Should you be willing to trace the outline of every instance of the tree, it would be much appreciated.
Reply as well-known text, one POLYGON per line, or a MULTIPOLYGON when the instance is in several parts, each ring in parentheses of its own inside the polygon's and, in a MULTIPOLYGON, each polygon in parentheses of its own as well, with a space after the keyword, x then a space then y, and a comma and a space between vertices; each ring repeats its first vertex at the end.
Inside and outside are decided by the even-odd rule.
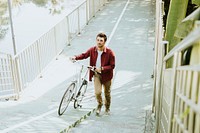
POLYGON ((178 38, 174 37, 174 33, 175 33, 177 27, 185 17, 186 15, 188 3, 189 0, 171 0, 168 14, 167 18, 166 29, 165 40, 169 41, 169 47, 168 49, 170 50, 176 45, 179 40, 178 38))

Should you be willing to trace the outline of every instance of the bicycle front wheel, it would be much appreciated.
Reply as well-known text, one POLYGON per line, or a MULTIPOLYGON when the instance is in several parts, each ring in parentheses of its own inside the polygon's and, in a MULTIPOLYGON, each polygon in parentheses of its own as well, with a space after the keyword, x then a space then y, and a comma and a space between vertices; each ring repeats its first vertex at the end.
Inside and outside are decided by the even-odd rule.
POLYGON ((75 109, 80 106, 81 107, 83 107, 79 104, 81 103, 84 96, 85 95, 88 83, 87 80, 84 80, 82 83, 82 84, 76 96, 76 98, 74 102, 74 107, 75 109))
POLYGON ((67 108, 72 98, 74 92, 75 84, 76 83, 71 83, 65 92, 62 98, 59 106, 58 113, 59 116, 63 114, 67 108))

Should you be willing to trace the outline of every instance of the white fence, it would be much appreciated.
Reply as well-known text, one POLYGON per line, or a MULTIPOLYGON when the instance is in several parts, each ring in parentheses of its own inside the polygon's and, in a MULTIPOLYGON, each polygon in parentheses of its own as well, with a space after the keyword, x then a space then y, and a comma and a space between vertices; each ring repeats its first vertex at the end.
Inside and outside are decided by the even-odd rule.
POLYGON ((3 54, 5 53, 0 53, 0 93, 1 91, 0 96, 1 98, 5 98, 13 96, 17 96, 18 94, 18 90, 16 90, 15 81, 16 78, 14 74, 15 72, 15 66, 13 66, 13 61, 11 55, 3 54))
MULTIPOLYGON (((199 133, 200 131, 200 93, 199 89, 200 77, 199 78, 200 72, 200 67, 199 63, 195 64, 185 65, 180 65, 183 61, 183 51, 190 47, 192 44, 193 48, 192 54, 195 50, 194 47, 197 47, 199 53, 200 35, 200 27, 197 28, 164 57, 163 63, 163 67, 161 89, 160 99, 158 99, 160 102, 160 107, 158 111, 160 112, 160 116, 158 122, 159 127, 158 130, 159 133, 172 133, 170 132, 176 133, 180 132, 195 133, 199 133), (173 56, 173 68, 166 68, 166 62, 173 56)), ((199 58, 196 54, 192 58, 199 58)))
POLYGON ((81 32, 85 25, 87 25, 90 19, 95 16, 95 13, 108 1, 104 0, 86 0, 69 13, 65 18, 46 33, 38 39, 32 44, 20 52, 12 58, 10 55, 1 54, 0 59, 1 63, 0 67, 0 98, 3 98, 13 96, 18 96, 20 92, 28 86, 34 79, 38 77, 45 68, 64 48, 68 44, 70 44, 71 39, 81 32))
MULTIPOLYGON (((179 43, 166 55, 164 55, 165 47, 167 43, 163 41, 163 31, 162 22, 163 6, 161 0, 157 0, 156 31, 155 58, 155 67, 154 72, 155 76, 154 81, 154 91, 153 110, 155 114, 156 120, 156 133, 200 133, 200 64, 200 28, 200 21, 195 21, 195 25, 193 31, 179 43), (189 64, 183 65, 185 58, 185 51, 192 46, 192 49, 189 60, 190 60, 189 64), (167 68, 166 63, 173 57, 173 64, 172 68, 167 68)), ((198 13, 200 13, 200 8, 197 9, 198 13)))

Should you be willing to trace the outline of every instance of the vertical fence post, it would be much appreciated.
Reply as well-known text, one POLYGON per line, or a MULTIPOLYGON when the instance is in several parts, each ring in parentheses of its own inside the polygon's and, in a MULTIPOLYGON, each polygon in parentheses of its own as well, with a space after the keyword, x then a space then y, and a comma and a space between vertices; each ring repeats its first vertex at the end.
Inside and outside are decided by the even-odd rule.
POLYGON ((88 0, 86 0, 86 25, 88 25, 89 21, 89 14, 88 16, 89 12, 89 8, 88 4, 89 4, 88 0))
POLYGON ((180 59, 181 55, 180 57, 181 53, 180 52, 176 52, 174 55, 173 66, 172 76, 171 76, 172 78, 171 79, 172 83, 170 89, 171 87, 171 96, 170 103, 169 114, 168 133, 171 133, 173 120, 174 108, 174 103, 176 91, 176 84, 177 70, 176 70, 178 65, 180 65, 180 59))
POLYGON ((41 62, 40 55, 41 53, 40 52, 38 40, 37 40, 36 44, 37 48, 37 55, 38 59, 37 57, 38 61, 38 64, 39 68, 40 78, 42 78, 41 71, 42 73, 41 62))
POLYGON ((69 16, 66 17, 67 21, 67 29, 68 39, 67 37, 68 41, 68 46, 70 46, 70 31, 69 27, 70 29, 69 22, 69 16))
POLYGON ((163 42, 161 43, 160 41, 162 40, 158 41, 160 42, 160 47, 159 52, 161 52, 157 54, 161 55, 159 60, 158 62, 158 66, 160 66, 160 68, 158 68, 158 72, 157 70, 159 76, 156 82, 157 82, 156 85, 157 88, 159 88, 158 92, 157 96, 158 94, 158 99, 159 99, 158 101, 156 115, 156 132, 158 132, 158 130, 160 127, 160 122, 162 107, 163 90, 163 86, 162 88, 163 83, 163 79, 164 71, 166 68, 166 61, 163 62, 164 54, 165 43, 163 42))
POLYGON ((14 30, 12 18, 12 11, 11 7, 12 9, 11 2, 12 1, 8 0, 9 16, 10 18, 11 32, 12 36, 13 46, 14 55, 16 55, 17 52, 16 49, 15 39, 14 30))
POLYGON ((78 21, 78 34, 80 34, 80 7, 77 8, 78 21))
MULTIPOLYGON (((55 55, 57 55, 58 50, 57 49, 57 45, 58 45, 57 41, 56 32, 56 25, 54 28, 54 36, 55 40, 54 38, 55 44, 54 42, 55 48, 55 55)), ((57 58, 56 59, 57 61, 57 58)))
MULTIPOLYGON (((155 129, 156 133, 157 133, 160 127, 160 118, 162 106, 162 101, 161 103, 162 95, 162 85, 165 66, 165 62, 163 62, 164 55, 163 50, 164 52, 164 43, 162 41, 163 32, 162 27, 162 11, 161 0, 156 0, 156 11, 157 9, 156 16, 156 26, 157 24, 155 31, 156 29, 156 36, 157 36, 155 48, 155 65, 154 76, 154 80, 157 80, 155 81, 154 82, 154 96, 153 103, 155 107, 154 106, 155 112, 156 122, 155 126, 156 125, 155 129), (160 55, 162 56, 159 56, 160 55)), ((152 109, 153 111, 153 108, 152 109)))
POLYGON ((157 81, 157 77, 158 73, 157 75, 158 58, 158 49, 160 37, 159 30, 159 26, 160 28, 159 23, 159 14, 160 10, 159 9, 159 5, 157 1, 157 0, 156 1, 156 12, 157 10, 156 15, 155 34, 156 35, 154 47, 154 52, 155 50, 154 55, 155 55, 154 60, 154 80, 153 87, 154 89, 153 94, 152 111, 156 112, 155 111, 155 107, 157 106, 156 103, 156 99, 157 97, 156 96, 158 87, 157 89, 156 85, 157 81))
POLYGON ((93 13, 92 16, 95 17, 95 4, 94 0, 92 0, 93 13))
POLYGON ((16 93, 17 91, 17 95, 16 99, 20 98, 19 97, 19 92, 20 92, 22 88, 21 87, 21 80, 19 79, 21 79, 19 66, 18 57, 15 57, 12 61, 12 58, 11 58, 13 66, 12 64, 12 74, 14 81, 13 80, 14 84, 16 93))

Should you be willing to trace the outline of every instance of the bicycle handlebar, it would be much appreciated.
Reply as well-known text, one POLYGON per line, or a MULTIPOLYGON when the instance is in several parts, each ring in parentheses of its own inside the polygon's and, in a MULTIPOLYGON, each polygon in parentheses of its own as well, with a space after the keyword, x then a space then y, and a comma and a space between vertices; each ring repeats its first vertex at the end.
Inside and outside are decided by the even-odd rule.
POLYGON ((96 73, 100 74, 102 74, 94 70, 97 68, 94 66, 89 66, 79 62, 80 61, 70 58, 70 61, 72 61, 72 63, 76 63, 82 66, 86 67, 92 71, 96 73))

